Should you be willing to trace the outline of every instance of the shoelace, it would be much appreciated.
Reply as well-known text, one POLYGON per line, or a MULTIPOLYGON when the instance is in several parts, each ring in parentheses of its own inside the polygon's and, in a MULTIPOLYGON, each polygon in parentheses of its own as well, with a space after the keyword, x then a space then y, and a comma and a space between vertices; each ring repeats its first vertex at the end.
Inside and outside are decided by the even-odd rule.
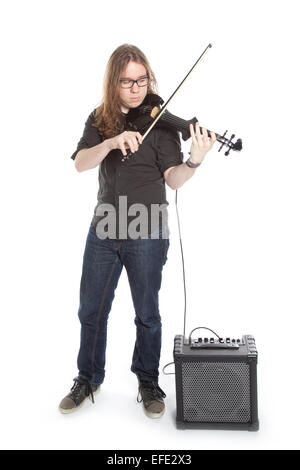
POLYGON ((84 384, 85 388, 85 395, 87 396, 91 395, 92 401, 92 403, 94 403, 94 399, 92 387, 90 383, 81 378, 76 377, 76 378, 72 379, 74 380, 74 384, 71 389, 72 396, 76 404, 81 394, 81 388, 84 384))
POLYGON ((166 395, 162 389, 155 382, 141 381, 138 391, 137 400, 139 403, 143 400, 141 394, 141 387, 147 393, 149 393, 149 398, 153 399, 158 398, 164 398, 167 396, 166 395), (139 401, 139 397, 140 395, 141 399, 139 401))

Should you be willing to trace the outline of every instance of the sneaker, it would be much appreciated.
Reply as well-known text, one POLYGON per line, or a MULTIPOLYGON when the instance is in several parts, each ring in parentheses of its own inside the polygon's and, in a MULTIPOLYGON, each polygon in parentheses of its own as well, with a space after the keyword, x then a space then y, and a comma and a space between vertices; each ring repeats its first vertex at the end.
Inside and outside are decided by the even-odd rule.
POLYGON ((137 400, 139 403, 143 400, 143 407, 145 412, 148 417, 153 418, 158 418, 164 414, 165 408, 164 399, 166 395, 160 387, 155 382, 149 381, 144 381, 139 379, 139 386, 137 400), (139 399, 139 395, 142 397, 139 399))
POLYGON ((94 395, 100 391, 100 385, 96 386, 97 385, 91 385, 87 380, 77 377, 72 380, 74 380, 74 384, 71 389, 70 393, 63 399, 59 405, 59 410, 63 413, 70 413, 78 409, 83 405, 87 398, 91 397, 93 404, 94 402, 94 395))

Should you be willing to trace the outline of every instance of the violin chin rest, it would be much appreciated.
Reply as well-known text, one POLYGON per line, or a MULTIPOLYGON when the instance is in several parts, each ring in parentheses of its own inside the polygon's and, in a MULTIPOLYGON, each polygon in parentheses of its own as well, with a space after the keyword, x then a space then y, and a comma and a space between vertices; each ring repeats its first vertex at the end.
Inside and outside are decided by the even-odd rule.
POLYGON ((156 105, 152 110, 150 114, 151 118, 155 119, 154 118, 156 117, 160 110, 156 105))

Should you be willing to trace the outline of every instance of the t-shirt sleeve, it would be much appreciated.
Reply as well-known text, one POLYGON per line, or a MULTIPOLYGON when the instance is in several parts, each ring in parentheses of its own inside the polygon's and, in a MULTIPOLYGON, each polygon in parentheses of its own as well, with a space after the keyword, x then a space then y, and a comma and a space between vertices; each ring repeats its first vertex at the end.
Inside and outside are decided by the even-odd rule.
POLYGON ((78 143, 77 148, 70 158, 74 160, 79 150, 81 150, 85 148, 90 148, 102 142, 104 137, 100 135, 97 128, 92 126, 92 125, 95 121, 94 115, 95 109, 88 117, 85 123, 84 131, 82 136, 78 143))
POLYGON ((183 162, 183 154, 181 151, 181 143, 179 133, 178 131, 162 128, 158 131, 157 146, 157 162, 160 170, 162 174, 170 167, 178 165, 183 162))

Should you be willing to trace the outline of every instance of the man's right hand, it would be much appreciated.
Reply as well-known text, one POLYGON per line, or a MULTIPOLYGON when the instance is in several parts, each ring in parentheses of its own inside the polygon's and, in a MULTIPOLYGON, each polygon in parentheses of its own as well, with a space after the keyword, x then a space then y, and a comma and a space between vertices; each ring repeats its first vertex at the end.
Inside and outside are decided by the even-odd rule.
POLYGON ((126 150, 126 148, 130 148, 132 154, 138 150, 140 144, 142 143, 143 139, 142 135, 138 132, 128 131, 124 131, 124 132, 116 136, 109 139, 110 147, 111 145, 111 150, 114 149, 119 149, 121 150, 123 155, 125 156, 127 155, 126 150))

